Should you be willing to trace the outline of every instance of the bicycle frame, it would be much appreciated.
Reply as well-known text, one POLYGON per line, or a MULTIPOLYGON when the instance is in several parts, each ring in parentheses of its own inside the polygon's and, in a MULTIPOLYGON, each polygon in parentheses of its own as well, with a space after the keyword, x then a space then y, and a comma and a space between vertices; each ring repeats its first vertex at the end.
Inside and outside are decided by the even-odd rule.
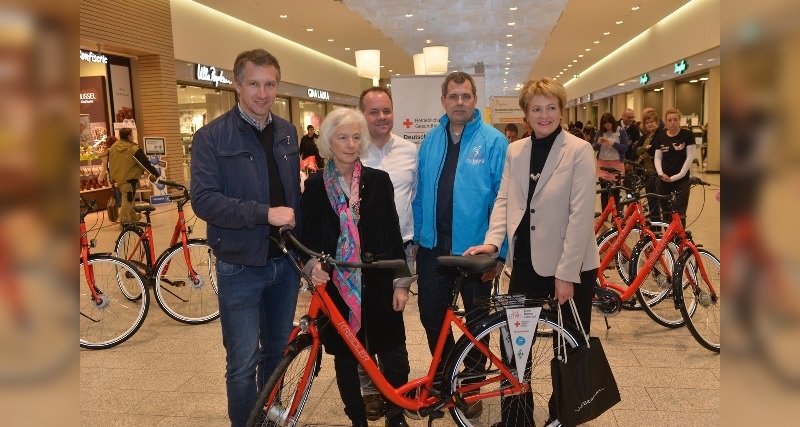
MULTIPOLYGON (((154 279, 155 270, 154 268, 154 260, 157 260, 155 252, 154 238, 149 213, 146 213, 147 222, 137 222, 132 224, 142 227, 144 231, 135 244, 130 256, 126 257, 127 261, 133 262, 137 265, 141 264, 129 259, 144 245, 146 257, 146 271, 149 276, 154 279)), ((189 268, 189 272, 192 280, 196 283, 200 281, 192 264, 188 248, 188 231, 186 225, 183 205, 188 199, 178 201, 178 218, 173 230, 168 249, 178 243, 180 239, 186 263, 189 268)), ((170 269, 168 264, 164 270, 164 274, 170 269)))
MULTIPOLYGON (((312 299, 306 316, 304 316, 300 326, 295 327, 290 337, 290 342, 302 333, 309 333, 313 340, 312 353, 305 370, 303 381, 307 381, 312 372, 312 366, 320 349, 319 334, 314 321, 321 312, 329 317, 331 326, 335 327, 338 333, 381 393, 391 402, 405 409, 416 411, 447 401, 441 408, 453 406, 456 402, 448 396, 438 398, 431 393, 437 367, 442 357, 445 341, 453 323, 471 341, 480 352, 499 368, 502 379, 508 381, 511 387, 505 388, 502 393, 506 395, 527 392, 528 385, 520 383, 499 356, 491 352, 485 344, 474 337, 462 319, 454 314, 455 310, 452 304, 448 307, 428 372, 425 376, 411 380, 396 389, 389 384, 358 338, 342 315, 335 307, 327 292, 327 284, 310 288, 312 299), (411 398, 404 395, 417 389, 416 397, 411 398)), ((489 397, 500 396, 500 391, 477 394, 463 398, 465 402, 469 403, 489 397)), ((496 377, 464 386, 459 393, 477 390, 485 383, 497 381, 496 377)), ((294 411, 299 402, 295 401, 289 411, 294 411)))
POLYGON ((93 266, 89 263, 90 247, 93 246, 90 242, 87 236, 87 231, 85 223, 85 215, 92 209, 87 205, 87 210, 81 213, 80 220, 80 247, 81 251, 80 256, 83 264, 84 272, 89 290, 95 303, 99 305, 102 304, 102 300, 95 285, 94 278, 94 273, 93 266))

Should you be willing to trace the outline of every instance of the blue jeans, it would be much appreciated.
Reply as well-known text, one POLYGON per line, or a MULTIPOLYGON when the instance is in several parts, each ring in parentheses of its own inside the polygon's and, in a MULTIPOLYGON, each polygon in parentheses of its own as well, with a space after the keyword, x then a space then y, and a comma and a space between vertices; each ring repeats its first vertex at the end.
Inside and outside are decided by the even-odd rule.
POLYGON ((259 391, 282 358, 284 349, 292 329, 299 289, 299 274, 285 257, 268 260, 266 265, 260 267, 226 263, 217 259, 218 294, 223 341, 226 352, 226 383, 228 403, 228 413, 232 427, 245 426, 250 413, 255 404, 259 391))
MULTIPOLYGON (((421 322, 425 330, 430 351, 433 355, 447 308, 452 299, 452 295, 455 287, 455 281, 459 273, 455 267, 440 266, 436 260, 437 256, 450 255, 449 251, 440 249, 430 249, 420 246, 416 256, 416 265, 418 277, 418 300, 421 322)), ((475 299, 479 297, 488 297, 491 293, 491 283, 482 283, 478 274, 469 276, 462 288, 462 298, 468 321, 488 313, 488 309, 476 310, 475 299)), ((450 331, 445 343, 440 364, 436 371, 441 372, 447 356, 455 344, 453 333, 450 331)))

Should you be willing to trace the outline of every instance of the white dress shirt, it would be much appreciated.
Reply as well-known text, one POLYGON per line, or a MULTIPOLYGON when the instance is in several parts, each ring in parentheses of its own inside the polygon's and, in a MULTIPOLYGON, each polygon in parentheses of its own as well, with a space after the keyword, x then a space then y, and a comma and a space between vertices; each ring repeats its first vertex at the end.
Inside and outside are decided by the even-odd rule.
POLYGON ((417 157, 418 145, 408 141, 397 135, 391 134, 388 142, 381 149, 370 143, 367 153, 361 156, 362 164, 369 167, 386 171, 389 175, 393 184, 396 208, 398 215, 403 242, 407 242, 413 239, 414 231, 413 216, 411 204, 415 196, 417 185, 417 168, 418 162, 417 157))

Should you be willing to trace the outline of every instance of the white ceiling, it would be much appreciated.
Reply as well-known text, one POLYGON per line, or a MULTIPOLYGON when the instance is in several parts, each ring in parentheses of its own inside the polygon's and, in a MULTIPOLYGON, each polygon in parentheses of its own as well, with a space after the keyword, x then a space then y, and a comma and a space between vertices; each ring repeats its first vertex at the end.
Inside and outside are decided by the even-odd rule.
POLYGON ((478 62, 483 62, 487 96, 514 95, 516 88, 530 78, 554 77, 567 68, 557 80, 564 83, 685 4, 687 0, 309 0, 280 1, 265 0, 195 0, 200 3, 347 63, 355 65, 354 51, 364 49, 381 49, 382 78, 386 79, 395 74, 413 74, 413 54, 422 52, 423 47, 431 45, 445 45, 449 47, 450 71, 459 70, 474 73, 478 62))

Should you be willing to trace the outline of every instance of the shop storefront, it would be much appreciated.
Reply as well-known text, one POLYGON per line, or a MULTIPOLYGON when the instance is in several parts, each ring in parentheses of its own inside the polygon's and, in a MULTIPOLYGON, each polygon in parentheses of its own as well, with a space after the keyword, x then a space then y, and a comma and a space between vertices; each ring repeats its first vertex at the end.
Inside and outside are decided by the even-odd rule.
POLYGON ((131 57, 80 49, 80 91, 79 95, 80 111, 80 164, 79 168, 80 180, 80 193, 89 200, 97 200, 97 207, 104 208, 112 194, 111 185, 106 172, 107 144, 108 137, 112 135, 118 136, 119 129, 126 127, 136 130, 136 109, 133 102, 131 79, 131 57))

